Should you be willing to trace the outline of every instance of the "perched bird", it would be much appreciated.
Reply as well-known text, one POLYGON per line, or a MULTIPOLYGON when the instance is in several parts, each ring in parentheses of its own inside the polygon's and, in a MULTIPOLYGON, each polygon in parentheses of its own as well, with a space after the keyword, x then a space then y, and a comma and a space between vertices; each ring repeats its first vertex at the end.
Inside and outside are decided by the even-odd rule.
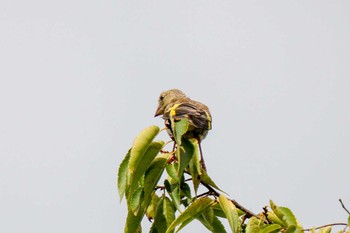
POLYGON ((165 91, 160 94, 158 101, 158 107, 155 114, 155 117, 161 115, 165 122, 169 136, 174 140, 172 129, 171 120, 172 119, 176 122, 184 118, 187 118, 189 124, 188 131, 182 136, 188 139, 195 138, 198 142, 200 152, 201 156, 201 161, 203 169, 206 170, 205 162, 204 161, 201 147, 201 143, 205 138, 212 127, 212 120, 211 115, 207 106, 197 101, 192 100, 188 97, 181 91, 177 89, 170 89, 172 90, 165 91))

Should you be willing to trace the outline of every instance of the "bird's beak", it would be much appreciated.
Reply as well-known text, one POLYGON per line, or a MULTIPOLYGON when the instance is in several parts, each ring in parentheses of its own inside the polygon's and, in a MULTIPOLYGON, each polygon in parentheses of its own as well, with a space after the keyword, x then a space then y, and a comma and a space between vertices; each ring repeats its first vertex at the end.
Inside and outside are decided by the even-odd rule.
POLYGON ((155 117, 156 117, 163 114, 161 107, 162 106, 158 106, 158 107, 154 116, 155 117))

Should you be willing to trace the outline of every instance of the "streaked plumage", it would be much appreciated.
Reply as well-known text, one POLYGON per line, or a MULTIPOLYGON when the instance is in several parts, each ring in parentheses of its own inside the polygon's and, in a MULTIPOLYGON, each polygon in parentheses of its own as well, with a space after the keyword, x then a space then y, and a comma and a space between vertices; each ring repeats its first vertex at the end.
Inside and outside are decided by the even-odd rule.
MULTIPOLYGON (((155 116, 161 115, 165 122, 169 136, 173 139, 173 136, 171 122, 171 116, 175 122, 187 117, 189 123, 189 127, 187 133, 183 136, 188 139, 193 138, 198 139, 199 146, 201 151, 200 142, 204 140, 207 135, 208 131, 211 130, 211 124, 212 120, 211 115, 207 106, 197 101, 192 100, 188 97, 181 91, 177 89, 170 89, 172 90, 165 91, 159 96, 158 103, 158 107, 155 116)), ((202 165, 205 170, 204 161, 202 156, 202 165)))

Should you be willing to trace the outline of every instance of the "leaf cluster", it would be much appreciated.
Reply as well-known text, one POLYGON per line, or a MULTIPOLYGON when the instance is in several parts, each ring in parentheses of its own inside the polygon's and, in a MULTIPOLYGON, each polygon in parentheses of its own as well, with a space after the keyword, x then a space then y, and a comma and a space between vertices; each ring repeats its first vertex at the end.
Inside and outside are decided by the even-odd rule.
MULTIPOLYGON (((154 140, 160 131, 158 126, 151 126, 145 129, 136 137, 132 146, 119 166, 118 175, 118 190, 121 201, 125 196, 128 208, 124 233, 133 233, 142 232, 141 220, 146 216, 152 223, 149 233, 169 233, 178 232, 194 220, 201 222, 210 232, 221 233, 227 232, 221 220, 227 221, 230 227, 229 232, 264 233, 275 233, 279 232, 290 233, 299 233, 305 231, 289 208, 277 206, 272 200, 268 207, 264 208, 263 212, 257 215, 249 211, 233 200, 230 200, 201 167, 200 162, 198 143, 182 137, 188 129, 187 118, 177 122, 173 122, 174 139, 176 144, 176 150, 169 152, 164 151, 165 142, 154 140), (200 184, 207 188, 206 192, 198 193, 200 184), (161 177, 166 177, 161 181, 161 177)), ((326 226, 319 229, 306 229, 313 232, 326 233, 331 232, 331 226, 326 226)), ((345 227, 344 232, 350 233, 349 226, 345 227)))

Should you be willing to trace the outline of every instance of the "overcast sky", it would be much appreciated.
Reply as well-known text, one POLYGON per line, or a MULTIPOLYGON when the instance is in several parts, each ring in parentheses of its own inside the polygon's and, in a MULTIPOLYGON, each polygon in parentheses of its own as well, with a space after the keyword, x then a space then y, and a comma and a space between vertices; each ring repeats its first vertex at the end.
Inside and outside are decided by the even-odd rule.
MULTIPOLYGON (((153 118, 159 93, 170 88, 180 88, 191 97, 208 105, 213 117, 213 129, 202 144, 209 173, 219 186, 244 206, 257 213, 272 199, 278 204, 292 209, 305 228, 335 222, 346 222, 347 216, 338 201, 340 197, 350 209, 349 167, 350 163, 350 1, 297 0, 293 1, 158 1, 78 0, 46 1, 2 0, 0 4, 0 123, 0 232, 13 233, 27 232, 44 233, 78 232, 91 233, 123 232, 126 213, 126 202, 119 203, 116 187, 116 169, 138 133, 144 128, 154 124, 163 127, 162 119, 153 118)), ((204 229, 198 222, 186 227, 183 232, 198 232, 204 229)), ((164 132, 159 138, 168 139, 164 132)))

